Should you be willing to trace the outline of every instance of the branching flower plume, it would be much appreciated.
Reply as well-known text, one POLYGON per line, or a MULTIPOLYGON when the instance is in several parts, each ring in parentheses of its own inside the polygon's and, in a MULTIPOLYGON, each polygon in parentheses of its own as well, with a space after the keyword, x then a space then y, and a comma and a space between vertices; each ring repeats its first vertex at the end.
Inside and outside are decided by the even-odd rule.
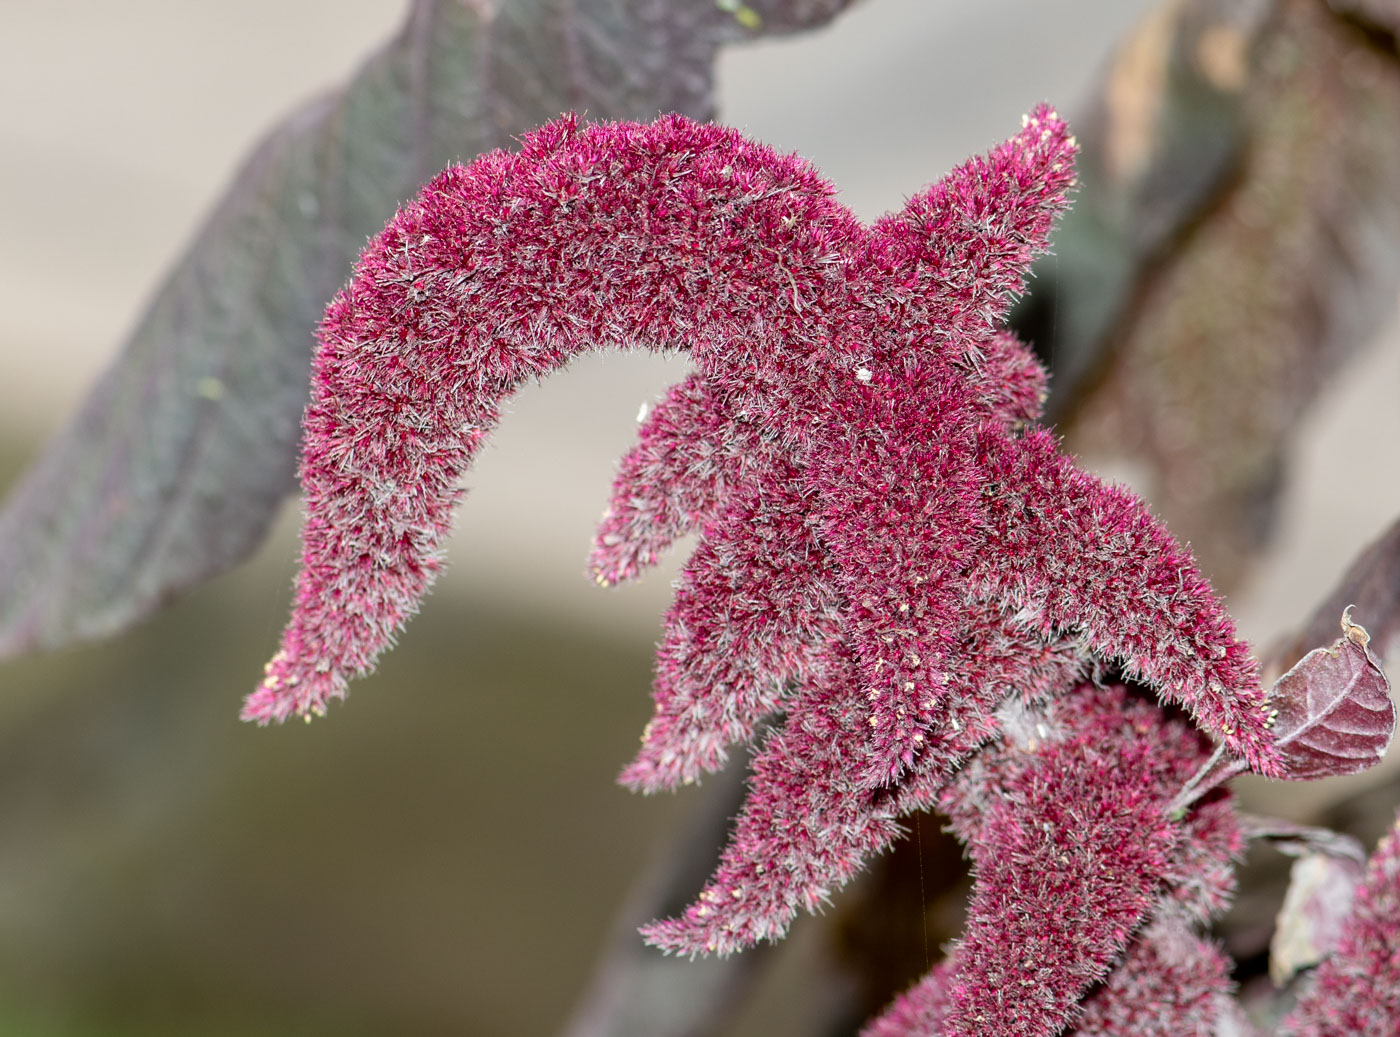
POLYGON ((1254 661, 1191 560, 1135 497, 1082 471, 1036 426, 1045 374, 1001 322, 1073 185, 1074 140, 1053 110, 1039 107, 1008 142, 968 162, 869 227, 857 221, 813 168, 724 129, 671 116, 650 124, 587 125, 567 116, 523 138, 519 153, 496 152, 438 175, 370 244, 322 323, 300 469, 307 514, 293 616, 244 717, 261 723, 320 712, 374 663, 436 576, 461 477, 513 389, 594 348, 690 350, 695 370, 654 408, 622 465, 592 555, 600 584, 634 578, 681 534, 698 533, 658 647, 654 717, 622 782, 648 792, 696 780, 771 722, 754 756, 748 799, 713 878, 685 914, 647 927, 646 938, 668 952, 722 954, 783 934, 799 909, 813 910, 897 835, 900 816, 939 805, 968 843, 978 881, 967 937, 871 1033, 1057 1034, 1089 990, 1123 964, 1083 1008, 1082 1032, 1106 1032, 1170 973, 1183 1001, 1163 1009, 1162 1034, 1177 1020, 1200 1020, 1227 988, 1198 927, 1225 902, 1239 836, 1220 793, 1172 813, 1165 806, 1209 753, 1209 739, 1262 774, 1283 770, 1254 661), (1110 673, 1154 691, 1179 717, 1120 689, 1083 683, 1110 673))
POLYGON ((1219 790, 1178 822, 1163 807, 1210 755, 1210 744, 1199 731, 1122 687, 1086 687, 1032 709, 1013 702, 1004 707, 1001 738, 985 747, 944 790, 939 805, 969 849, 976 881, 965 934, 942 965, 904 995, 866 1031, 866 1037, 909 1037, 926 1034, 1050 1035, 1060 1033, 1079 1007, 1077 1033, 1172 1037, 1184 1034, 1212 1034, 1229 1003, 1229 962, 1200 935, 1200 929, 1225 907, 1234 889, 1233 863, 1245 846, 1230 800, 1219 790))

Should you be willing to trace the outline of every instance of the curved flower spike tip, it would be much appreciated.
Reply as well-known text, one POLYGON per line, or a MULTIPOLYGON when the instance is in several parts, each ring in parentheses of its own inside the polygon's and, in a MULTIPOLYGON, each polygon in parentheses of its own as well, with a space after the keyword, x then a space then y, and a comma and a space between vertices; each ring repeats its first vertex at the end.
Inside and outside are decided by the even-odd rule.
MULTIPOLYGON (((1087 665, 1110 665, 1187 708, 1202 728, 1266 774, 1279 768, 1253 661, 1192 561, 1136 498, 1078 471, 1046 432, 1025 428, 1038 412, 1045 376, 1027 350, 1000 327, 1073 184, 1074 140, 1055 111, 1038 107, 1015 137, 964 164, 871 227, 860 224, 811 166, 724 129, 669 115, 651 124, 585 124, 568 115, 524 137, 519 153, 495 152, 440 174, 370 243, 320 328, 300 471, 307 515, 293 612, 278 652, 242 714, 259 723, 319 713, 389 645, 436 575, 460 480, 514 388, 593 348, 690 349, 696 370, 659 408, 622 467, 594 558, 603 583, 632 576, 683 531, 699 530, 701 542, 682 579, 658 659, 655 717, 623 781, 648 792, 698 778, 775 713, 812 728, 777 739, 764 794, 792 803, 750 802, 751 837, 728 868, 798 868, 815 903, 885 842, 894 825, 881 801, 929 800, 960 761, 996 732, 1000 696, 1066 693, 1087 665), (762 835, 764 820, 802 812, 787 776, 808 766, 786 755, 817 738, 840 739, 817 766, 828 797, 847 798, 858 823, 838 858, 780 862, 744 858, 768 847, 822 847, 820 832, 762 835)), ((758 922, 743 931, 776 935, 782 925, 758 922)))

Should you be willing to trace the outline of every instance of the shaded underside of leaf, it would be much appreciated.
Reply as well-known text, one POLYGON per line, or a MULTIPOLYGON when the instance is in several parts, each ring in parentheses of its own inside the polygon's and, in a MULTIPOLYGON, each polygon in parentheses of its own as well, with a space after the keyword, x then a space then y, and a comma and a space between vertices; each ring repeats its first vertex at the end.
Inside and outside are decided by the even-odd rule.
POLYGON ((131 336, 71 422, 13 488, 0 514, 0 656, 117 632, 186 589, 242 560, 260 542, 285 495, 292 489, 315 323, 365 242, 423 182, 446 163, 511 143, 512 137, 568 109, 586 110, 590 118, 649 119, 671 109, 704 119, 713 116, 713 60, 724 42, 821 25, 851 0, 753 0, 734 12, 712 3, 627 3, 622 0, 414 0, 402 30, 368 61, 345 89, 312 102, 281 124, 256 148, 147 308, 131 336))
POLYGON ((1151 20, 1123 52, 1136 78, 1111 78, 1104 89, 1106 114, 1085 128, 1085 203, 1068 219, 1055 256, 1037 271, 1046 350, 1055 369, 1051 414, 1063 422, 1072 451, 1147 465, 1151 494, 1169 527, 1198 551, 1202 567, 1219 587, 1235 583, 1270 535, 1287 452, 1300 413, 1393 308, 1400 269, 1400 71, 1397 52, 1316 0, 1244 4, 1193 0, 1151 20), (1097 265, 1124 263, 1107 281, 1097 265))

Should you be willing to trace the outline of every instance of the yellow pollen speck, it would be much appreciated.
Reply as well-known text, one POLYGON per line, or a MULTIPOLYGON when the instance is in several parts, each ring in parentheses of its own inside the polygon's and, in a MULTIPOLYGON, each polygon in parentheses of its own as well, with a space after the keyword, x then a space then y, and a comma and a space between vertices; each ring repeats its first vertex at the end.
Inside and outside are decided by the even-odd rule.
POLYGON ((879 723, 878 717, 874 716, 870 717, 868 722, 871 727, 878 727, 879 723))
POLYGON ((732 15, 736 21, 745 28, 751 30, 757 30, 762 27, 762 17, 755 9, 743 3, 739 0, 715 0, 716 8, 732 15))

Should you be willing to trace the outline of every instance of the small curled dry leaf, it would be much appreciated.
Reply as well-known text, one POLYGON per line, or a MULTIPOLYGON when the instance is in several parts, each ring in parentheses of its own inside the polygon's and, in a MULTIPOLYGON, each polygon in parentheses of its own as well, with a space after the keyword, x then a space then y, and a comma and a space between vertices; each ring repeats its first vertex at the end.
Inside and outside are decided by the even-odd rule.
POLYGON ((1364 649, 1369 645, 1370 636, 1365 628, 1351 621, 1351 614, 1355 606, 1349 604, 1344 611, 1341 621, 1341 626, 1346 639, 1364 649))
POLYGON ((1275 930, 1270 946, 1269 975, 1275 986, 1282 987, 1298 972, 1319 963, 1336 947, 1344 921, 1351 911, 1355 888, 1364 873, 1364 865, 1348 858, 1317 852, 1308 852, 1298 857, 1293 864, 1289 888, 1278 914, 1275 930))

